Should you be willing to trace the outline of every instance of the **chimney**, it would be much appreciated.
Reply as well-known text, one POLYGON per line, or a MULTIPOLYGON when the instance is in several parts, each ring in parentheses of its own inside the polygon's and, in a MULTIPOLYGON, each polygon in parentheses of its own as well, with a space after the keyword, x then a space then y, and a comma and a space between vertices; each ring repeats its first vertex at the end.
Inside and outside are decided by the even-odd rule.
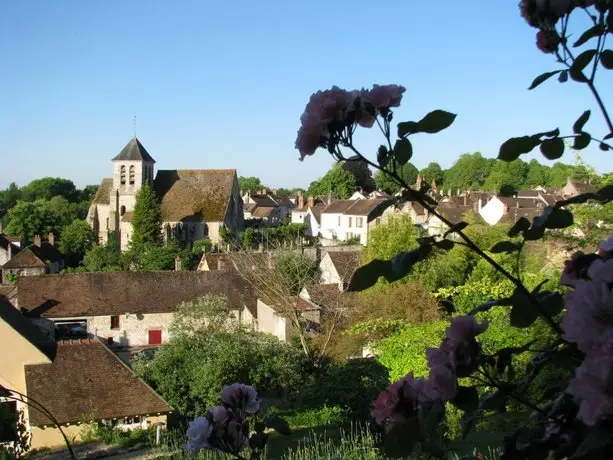
POLYGON ((54 234, 51 232, 49 232, 48 235, 48 243, 52 246, 54 246, 54 234))
POLYGON ((332 201, 332 194, 331 190, 329 190, 328 195, 328 199, 327 204, 329 205, 332 201))
POLYGON ((298 208, 301 209, 304 207, 304 197, 301 191, 299 191, 298 194, 298 208))
POLYGON ((309 208, 314 207, 314 198, 312 195, 308 197, 308 206, 309 208))
POLYGON ((182 262, 180 257, 178 256, 176 256, 175 259, 175 271, 181 271, 182 269, 182 262))
POLYGON ((38 234, 34 236, 34 238, 33 242, 35 246, 40 247, 41 247, 41 238, 39 234, 38 234))
POLYGON ((6 260, 11 260, 12 256, 12 243, 9 242, 8 246, 7 247, 7 255, 8 259, 6 260))

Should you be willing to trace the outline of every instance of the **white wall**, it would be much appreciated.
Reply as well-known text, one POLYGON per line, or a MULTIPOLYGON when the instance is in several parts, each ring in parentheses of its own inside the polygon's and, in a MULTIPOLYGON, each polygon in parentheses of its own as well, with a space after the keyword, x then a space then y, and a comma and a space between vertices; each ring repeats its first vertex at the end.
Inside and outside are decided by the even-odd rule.
POLYGON ((353 216, 336 213, 332 214, 322 213, 321 218, 321 233, 324 238, 331 239, 336 239, 340 241, 346 241, 359 235, 361 244, 366 245, 368 232, 368 220, 367 216, 353 216), (357 219, 362 218, 362 226, 357 228, 357 219))
POLYGON ((257 313, 258 331, 268 333, 274 335, 281 341, 286 341, 287 335, 286 319, 281 316, 270 307, 259 299, 257 301, 257 313))
POLYGON ((119 320, 119 329, 111 329, 111 316, 99 316, 87 317, 87 324, 88 332, 100 337, 102 339, 113 338, 114 343, 124 346, 141 346, 148 345, 148 331, 151 329, 162 329, 162 343, 167 342, 170 338, 168 330, 172 317, 172 313, 151 313, 142 315, 142 319, 138 319, 136 314, 131 313, 127 315, 121 314, 119 320))
POLYGON ((320 280, 322 284, 337 284, 341 282, 340 276, 338 275, 337 271, 330 258, 329 253, 327 253, 322 259, 319 266, 321 273, 321 278, 320 280))

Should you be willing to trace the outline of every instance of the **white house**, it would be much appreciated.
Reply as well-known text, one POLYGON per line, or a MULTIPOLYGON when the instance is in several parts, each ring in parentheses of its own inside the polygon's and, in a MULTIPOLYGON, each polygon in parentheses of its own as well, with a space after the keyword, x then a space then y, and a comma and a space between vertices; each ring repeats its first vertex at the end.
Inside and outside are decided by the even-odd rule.
POLYGON ((305 224, 305 236, 315 237, 319 236, 321 231, 321 212, 331 200, 331 196, 325 197, 317 197, 309 196, 305 204, 303 194, 298 194, 298 204, 291 212, 291 222, 295 224, 305 224))
POLYGON ((173 313, 182 302, 193 300, 208 294, 222 295, 227 298, 236 318, 245 325, 255 325, 256 302, 250 288, 236 273, 223 271, 161 271, 157 272, 107 272, 23 277, 18 280, 18 306, 51 336, 72 338, 94 335, 114 347, 156 346, 169 340, 169 328, 173 313))
POLYGON ((356 240, 363 245, 367 245, 368 234, 369 228, 377 224, 375 223, 371 224, 373 214, 376 209, 384 205, 385 200, 381 199, 361 199, 357 200, 338 200, 331 203, 322 211, 321 216, 320 232, 322 237, 329 240, 346 241, 356 240))
POLYGON ((349 282, 352 275, 359 266, 360 262, 361 251, 357 250, 345 251, 340 251, 328 251, 322 259, 319 265, 321 276, 321 284, 331 284, 344 285, 349 282))
MULTIPOLYGON (((294 336, 295 332, 294 326, 281 309, 274 305, 269 305, 261 299, 257 299, 258 330, 269 333, 276 336, 280 341, 287 342, 294 336)), ((304 327, 308 329, 313 328, 317 328, 321 321, 320 307, 305 299, 296 296, 295 300, 295 307, 300 313, 301 318, 305 321, 304 327)))

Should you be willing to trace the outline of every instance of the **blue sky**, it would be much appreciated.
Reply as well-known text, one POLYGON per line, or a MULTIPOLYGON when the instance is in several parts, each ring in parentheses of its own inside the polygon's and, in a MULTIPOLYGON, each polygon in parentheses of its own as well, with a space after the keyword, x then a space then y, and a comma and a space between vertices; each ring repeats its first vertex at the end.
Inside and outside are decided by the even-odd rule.
MULTIPOLYGON (((19 185, 41 176, 70 177, 78 186, 98 182, 112 171, 110 161, 132 137, 134 114, 137 118, 137 134, 161 169, 192 168, 237 168, 240 175, 259 176, 264 182, 277 187, 304 186, 326 172, 332 161, 323 150, 301 163, 293 146, 301 112, 311 93, 335 84, 349 89, 393 82, 408 87, 402 107, 396 112, 396 120, 417 119, 436 107, 458 113, 456 123, 448 130, 435 136, 416 136, 414 162, 419 168, 434 160, 447 168, 461 153, 477 151, 496 157, 499 145, 509 137, 558 127, 569 133, 574 120, 587 108, 595 109, 588 127, 595 135, 606 131, 586 86, 552 81, 531 92, 525 89, 537 74, 556 68, 554 61, 535 48, 535 32, 520 18, 516 1, 475 0, 467 2, 444 0, 438 2, 341 0, 280 1, 128 0, 76 1, 27 0, 1 3, 0 10, 0 161, 0 188, 15 180, 19 185)), ((590 147, 583 158, 602 172, 611 170, 611 155, 590 147)), ((374 153, 379 142, 376 131, 361 133, 358 138, 363 151, 374 153)), ((605 99, 613 94, 612 72, 600 71, 599 88, 605 99)), ((569 152, 562 160, 570 163, 574 156, 569 152)))

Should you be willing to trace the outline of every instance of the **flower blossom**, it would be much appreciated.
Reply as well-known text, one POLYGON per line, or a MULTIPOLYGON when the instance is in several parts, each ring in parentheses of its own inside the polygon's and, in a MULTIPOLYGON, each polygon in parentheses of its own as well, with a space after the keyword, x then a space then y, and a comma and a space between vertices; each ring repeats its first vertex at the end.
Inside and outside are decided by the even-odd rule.
POLYGON ((489 324, 486 320, 479 325, 473 316, 459 316, 451 319, 451 324, 446 331, 446 336, 443 340, 439 348, 433 348, 427 349, 427 356, 429 365, 431 369, 441 366, 449 366, 458 377, 464 377, 468 376, 475 370, 479 353, 479 346, 475 338, 487 329, 489 324))
POLYGON ((579 411, 576 417, 592 427, 602 420, 613 418, 613 356, 609 350, 604 351, 599 350, 588 353, 582 364, 576 370, 575 378, 569 382, 567 392, 575 397, 579 402, 579 411))
POLYGON ((211 414, 213 422, 218 424, 222 424, 226 423, 230 416, 230 412, 225 407, 221 406, 217 406, 209 409, 208 412, 211 414))
POLYGON ((184 450, 189 450, 195 456, 202 449, 211 448, 210 439, 213 432, 213 426, 207 417, 197 417, 194 421, 190 422, 187 431, 188 442, 183 447, 184 450))
POLYGON ((522 16, 530 26, 542 29, 551 29, 560 18, 571 12, 574 7, 576 2, 572 0, 520 0, 519 5, 520 11, 522 16))
POLYGON ((613 235, 611 235, 608 239, 601 243, 597 252, 600 255, 604 257, 613 257, 613 235))
POLYGON ((240 412, 244 412, 250 414, 254 414, 259 410, 260 402, 258 398, 256 390, 252 387, 248 385, 237 383, 224 387, 221 392, 221 400, 223 405, 227 408, 236 409, 240 412))
POLYGON ((387 421, 394 423, 401 423, 411 417, 415 412, 420 404, 429 400, 426 391, 426 381, 422 378, 414 378, 413 373, 409 373, 404 377, 394 383, 389 387, 381 392, 374 404, 370 413, 378 424, 383 424, 387 421))
POLYGON ((562 327, 565 339, 578 345, 579 349, 585 352, 603 347, 613 347, 613 296, 609 282, 603 281, 581 281, 576 286, 575 290, 566 295, 565 299, 567 310, 562 321, 562 327))
POLYGON ((561 40, 558 34, 555 30, 539 30, 536 35, 536 44, 538 49, 547 54, 551 54, 556 52, 559 46, 561 40))

